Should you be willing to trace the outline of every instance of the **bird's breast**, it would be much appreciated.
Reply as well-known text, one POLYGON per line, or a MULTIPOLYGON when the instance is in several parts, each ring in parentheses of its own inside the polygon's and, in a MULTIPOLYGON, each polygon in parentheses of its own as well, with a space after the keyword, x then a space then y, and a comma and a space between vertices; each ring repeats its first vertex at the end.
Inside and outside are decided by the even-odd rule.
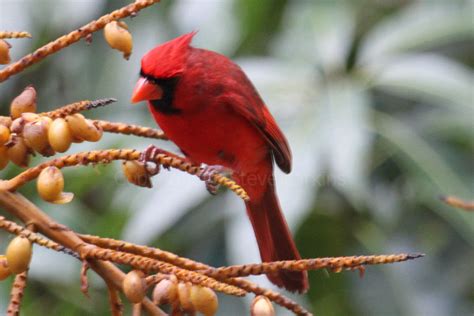
POLYGON ((214 105, 212 103, 202 104, 199 111, 188 111, 184 110, 179 113, 171 114, 161 111, 150 103, 149 108, 158 124, 172 141, 195 163, 205 163, 209 165, 222 165, 238 171, 246 172, 268 157, 269 149, 267 144, 258 130, 245 119, 229 108, 224 106, 214 105))

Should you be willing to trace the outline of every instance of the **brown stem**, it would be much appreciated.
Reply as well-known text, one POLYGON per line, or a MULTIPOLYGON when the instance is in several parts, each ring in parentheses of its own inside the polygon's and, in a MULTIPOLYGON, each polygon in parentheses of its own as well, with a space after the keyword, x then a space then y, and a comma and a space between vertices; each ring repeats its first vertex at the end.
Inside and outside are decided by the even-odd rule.
MULTIPOLYGON (((199 270, 204 271, 213 269, 211 266, 185 258, 177 256, 177 255, 160 249, 129 243, 125 241, 80 234, 79 236, 86 242, 104 248, 117 250, 139 255, 146 257, 163 261, 185 269, 194 270, 199 270)), ((296 314, 302 316, 312 315, 300 305, 292 300, 277 292, 263 288, 252 282, 241 278, 222 278, 218 280, 242 289, 248 293, 253 293, 256 295, 264 295, 274 302, 296 314)), ((147 284, 156 283, 162 279, 162 275, 152 275, 147 278, 147 284)))
POLYGON ((141 137, 157 139, 168 140, 168 139, 162 130, 130 124, 117 122, 113 122, 102 120, 94 120, 94 123, 101 127, 105 131, 111 133, 115 133, 128 135, 132 135, 141 137))
POLYGON ((217 291, 236 296, 244 296, 246 292, 236 287, 222 283, 214 279, 193 271, 182 269, 167 263, 141 256, 119 251, 101 248, 94 246, 84 246, 81 255, 84 258, 89 258, 113 262, 119 264, 124 264, 143 271, 150 272, 160 272, 175 275, 180 281, 187 282, 211 288, 217 291))
POLYGON ((122 316, 123 312, 123 304, 122 304, 116 288, 112 285, 107 284, 109 296, 109 300, 112 316, 122 316))
POLYGON ((0 82, 4 81, 9 78, 9 77, 22 71, 26 68, 40 61, 50 55, 86 37, 90 34, 103 28, 112 21, 122 19, 136 13, 142 9, 159 2, 159 0, 138 0, 122 8, 114 11, 75 30, 66 35, 62 36, 38 49, 34 52, 22 58, 18 61, 0 70, 0 82))
POLYGON ((65 105, 52 111, 46 112, 38 113, 38 115, 43 116, 47 116, 53 119, 63 117, 84 111, 94 109, 98 107, 105 106, 112 103, 118 101, 113 98, 107 98, 105 99, 100 99, 92 101, 87 100, 75 102, 70 104, 65 105))
MULTIPOLYGON (((61 245, 75 252, 81 253, 83 247, 87 245, 72 231, 68 228, 55 222, 32 203, 20 194, 6 191, 0 191, 0 206, 14 216, 18 218, 25 223, 34 224, 38 232, 42 234, 61 245)), ((103 278, 106 283, 113 285, 117 290, 122 290, 122 282, 125 276, 123 272, 110 262, 105 262, 98 260, 89 260, 89 264, 92 269, 103 278)), ((147 297, 142 303, 149 314, 163 316, 167 315, 150 301, 147 297)))
POLYGON ((7 313, 8 316, 18 316, 20 313, 21 302, 23 297, 27 282, 27 271, 16 275, 14 281, 12 285, 10 302, 8 306, 7 313))
POLYGON ((474 211, 474 201, 466 201, 462 199, 455 196, 444 196, 440 197, 440 199, 447 204, 453 207, 463 209, 467 211, 474 211))
MULTIPOLYGON (((115 160, 137 160, 141 158, 141 152, 134 149, 109 149, 107 150, 98 150, 78 153, 57 158, 40 164, 34 167, 30 168, 9 180, 0 180, 0 190, 6 190, 11 191, 15 190, 24 184, 36 178, 44 168, 51 166, 55 166, 60 169, 64 167, 82 165, 87 165, 93 163, 109 163, 115 160)), ((159 154, 153 158, 153 162, 166 167, 172 167, 199 177, 203 173, 203 169, 186 161, 185 159, 170 153, 168 154, 159 154)), ((212 180, 216 183, 227 187, 245 201, 250 200, 245 190, 233 181, 220 174, 212 174, 212 180)))
POLYGON ((30 38, 32 37, 30 33, 23 31, 17 32, 19 31, 0 31, 0 39, 26 38, 30 38))
POLYGON ((406 261, 422 257, 424 254, 392 254, 388 255, 355 256, 339 257, 335 257, 308 259, 271 262, 266 262, 258 264, 251 264, 231 266, 208 270, 203 272, 208 275, 217 279, 233 277, 240 277, 253 275, 270 274, 283 270, 300 271, 323 269, 328 268, 337 271, 344 269, 351 269, 358 268, 364 265, 370 265, 387 264, 406 261))

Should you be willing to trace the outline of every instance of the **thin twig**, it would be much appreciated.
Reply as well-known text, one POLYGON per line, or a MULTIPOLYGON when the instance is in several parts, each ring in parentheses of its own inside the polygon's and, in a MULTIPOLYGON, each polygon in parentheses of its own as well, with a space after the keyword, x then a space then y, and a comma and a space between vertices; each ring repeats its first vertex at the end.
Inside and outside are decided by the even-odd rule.
POLYGON ((149 272, 160 272, 175 275, 179 280, 211 288, 217 291, 225 293, 229 295, 242 296, 246 294, 246 292, 236 287, 222 283, 205 275, 188 270, 179 268, 168 263, 141 256, 118 251, 91 246, 86 246, 82 248, 81 255, 83 258, 94 259, 128 265, 134 268, 149 272))
POLYGON ((168 140, 168 139, 162 130, 136 125, 124 123, 117 122, 113 122, 102 120, 94 120, 93 122, 98 126, 102 128, 106 132, 137 136, 141 137, 157 139, 168 140))
POLYGON ((108 105, 112 103, 118 101, 113 98, 103 98, 105 99, 100 99, 92 101, 87 100, 75 102, 71 104, 65 105, 52 111, 40 113, 38 114, 42 116, 47 116, 53 119, 81 112, 87 110, 89 110, 108 105))
POLYGON ((27 271, 16 275, 14 281, 12 285, 10 301, 7 310, 7 316, 17 316, 20 314, 20 310, 22 299, 24 295, 24 291, 26 287, 27 281, 27 271))
POLYGON ((34 52, 22 58, 18 61, 8 66, 0 71, 0 82, 4 81, 9 78, 9 77, 22 71, 26 68, 40 61, 46 57, 76 42, 92 33, 104 28, 106 24, 116 20, 122 19, 136 13, 142 9, 159 2, 159 0, 138 0, 122 8, 114 11, 75 30, 66 35, 62 36, 38 49, 34 52))
MULTIPOLYGON (((13 178, 9 180, 0 180, 0 190, 14 191, 24 184, 36 178, 45 167, 54 166, 58 168, 81 165, 87 165, 93 163, 109 163, 115 160, 138 160, 141 156, 141 152, 134 149, 109 149, 107 150, 98 150, 78 153, 57 158, 40 164, 34 167, 28 169, 13 178)), ((202 167, 196 166, 173 154, 159 154, 152 159, 154 163, 168 167, 172 167, 199 177, 203 171, 202 167)), ((222 185, 230 189, 241 198, 246 201, 250 199, 244 189, 235 182, 220 174, 213 174, 212 179, 215 183, 222 185)))
POLYGON ((30 33, 23 31, 17 32, 19 31, 0 31, 0 39, 5 39, 24 38, 30 38, 32 37, 30 33))
POLYGON ((121 301, 117 291, 112 285, 108 284, 107 283, 109 298, 109 302, 111 310, 112 316, 122 316, 123 310, 123 305, 121 301))
POLYGON ((474 211, 474 201, 466 201, 457 197, 453 196, 441 196, 440 199, 447 204, 456 208, 465 209, 463 210, 470 211, 474 211))
POLYGON ((328 268, 337 270, 340 269, 350 269, 357 268, 364 265, 372 265, 396 263, 423 257, 423 254, 392 254, 388 255, 353 256, 341 257, 333 257, 309 259, 268 262, 253 264, 240 265, 218 268, 202 272, 217 279, 233 277, 240 277, 254 275, 269 274, 277 272, 282 270, 301 271, 324 269, 328 268))
POLYGON ((85 296, 89 298, 89 291, 88 293, 89 288, 89 284, 87 275, 87 271, 88 271, 90 267, 87 261, 85 260, 82 261, 80 276, 81 286, 81 291, 85 296))
POLYGON ((142 304, 140 303, 136 304, 133 304, 132 312, 132 316, 141 316, 142 314, 142 304))
POLYGON ((83 234, 77 234, 81 239, 88 243, 93 244, 99 247, 125 252, 155 259, 175 265, 175 266, 194 271, 197 270, 203 270, 211 268, 210 266, 204 264, 187 258, 181 257, 173 253, 156 248, 146 246, 138 245, 124 241, 83 234))
POLYGON ((25 228, 11 221, 7 220, 2 216, 0 216, 0 229, 7 231, 12 234, 16 235, 20 235, 26 237, 30 242, 35 243, 39 245, 56 251, 65 253, 74 257, 79 258, 77 254, 69 249, 55 242, 48 239, 42 237, 28 229, 25 228))

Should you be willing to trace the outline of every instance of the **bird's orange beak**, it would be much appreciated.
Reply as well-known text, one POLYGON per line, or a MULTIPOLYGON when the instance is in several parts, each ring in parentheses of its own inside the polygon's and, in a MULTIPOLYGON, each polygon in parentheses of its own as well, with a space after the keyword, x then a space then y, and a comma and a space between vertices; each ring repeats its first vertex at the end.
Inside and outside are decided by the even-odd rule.
POLYGON ((141 101, 150 100, 157 100, 162 98, 163 91, 159 86, 151 82, 145 78, 141 77, 136 84, 132 94, 131 101, 132 103, 136 103, 141 101))

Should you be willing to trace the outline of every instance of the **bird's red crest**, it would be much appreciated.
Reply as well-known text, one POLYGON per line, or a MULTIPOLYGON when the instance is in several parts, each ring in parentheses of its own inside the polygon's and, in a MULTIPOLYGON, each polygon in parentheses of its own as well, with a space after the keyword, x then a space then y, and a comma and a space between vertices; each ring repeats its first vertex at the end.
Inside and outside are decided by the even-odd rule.
POLYGON ((195 31, 176 38, 170 41, 164 43, 150 50, 142 59, 141 63, 142 71, 146 74, 158 78, 170 78, 178 75, 184 72, 186 64, 186 60, 189 52, 189 47, 192 39, 196 32, 195 31))

